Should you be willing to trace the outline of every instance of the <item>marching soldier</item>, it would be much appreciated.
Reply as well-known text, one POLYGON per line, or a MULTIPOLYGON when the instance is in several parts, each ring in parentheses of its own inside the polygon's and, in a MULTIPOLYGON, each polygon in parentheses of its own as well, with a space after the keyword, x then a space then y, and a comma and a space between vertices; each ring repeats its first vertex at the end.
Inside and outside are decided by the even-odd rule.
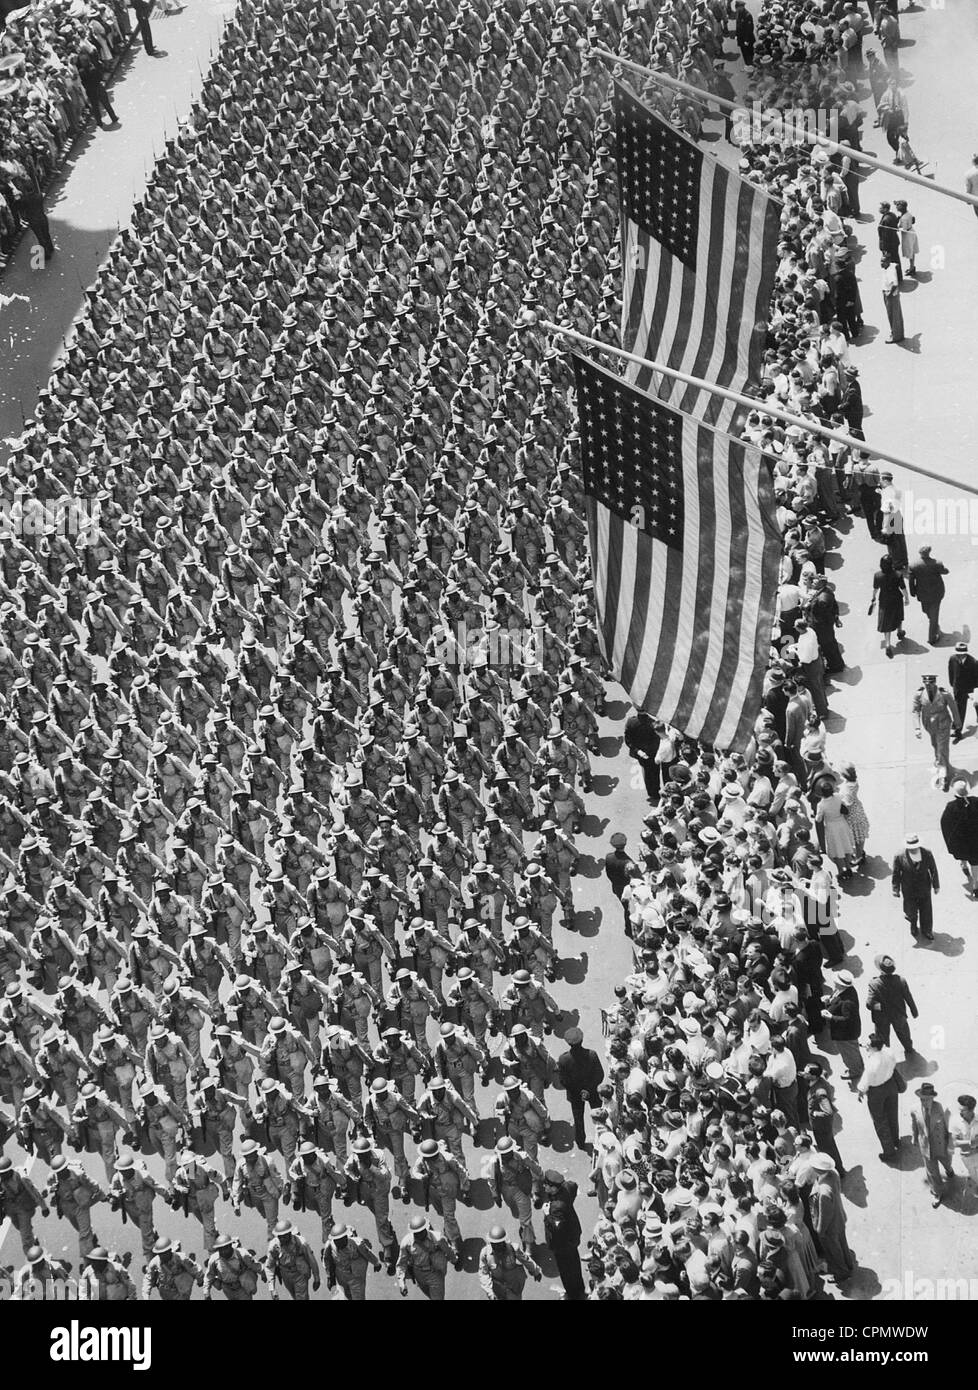
POLYGON ((507 1205, 520 1224, 520 1237, 523 1248, 526 1252, 536 1243, 532 1217, 532 1195, 542 1181, 543 1171, 537 1162, 517 1146, 511 1136, 504 1135, 497 1141, 489 1181, 491 1191, 497 1206, 507 1205))
POLYGON ((299 1147, 296 1157, 287 1170, 288 1185, 285 1196, 297 1212, 303 1212, 310 1208, 317 1212, 321 1221, 323 1243, 327 1241, 333 1226, 332 1201, 334 1194, 345 1190, 346 1178, 342 1168, 312 1142, 304 1141, 299 1147))
POLYGON ((91 1223, 91 1209, 95 1204, 108 1202, 110 1197, 85 1172, 79 1163, 67 1159, 62 1153, 52 1158, 51 1169, 44 1195, 47 1203, 59 1217, 65 1217, 78 1235, 80 1256, 84 1258, 98 1244, 91 1223))
POLYGON ((314 1292, 319 1290, 321 1280, 318 1261, 311 1247, 299 1233, 291 1222, 284 1220, 276 1223, 265 1259, 265 1273, 273 1301, 278 1301, 277 1281, 281 1281, 294 1301, 308 1301, 310 1281, 314 1292))
POLYGON ((161 1238, 154 1243, 152 1255, 144 1267, 141 1296, 143 1301, 149 1301, 154 1289, 158 1290, 161 1301, 186 1301, 190 1299, 194 1287, 203 1284, 204 1272, 198 1265, 193 1256, 184 1254, 177 1243, 168 1238, 161 1238))
POLYGON ((384 1267, 366 1240, 360 1238, 351 1227, 342 1224, 334 1227, 331 1234, 324 1244, 322 1255, 323 1270, 327 1288, 340 1287, 347 1301, 366 1301, 366 1274, 371 1267, 377 1272, 384 1267))
POLYGON ((495 1224, 489 1231, 488 1240, 480 1252, 478 1273, 480 1286, 490 1301, 522 1301, 522 1295, 528 1274, 538 1283, 542 1278, 542 1270, 523 1248, 517 1247, 507 1239, 504 1229, 495 1224))
POLYGON ((246 1139, 242 1144, 231 1186, 231 1203, 236 1216, 240 1214, 242 1204, 264 1214, 269 1240, 279 1218, 279 1201, 284 1185, 280 1174, 265 1152, 254 1139, 246 1139))
POLYGON ((120 1257, 100 1245, 88 1253, 80 1271, 79 1284, 79 1298, 100 1302, 119 1301, 136 1301, 138 1297, 136 1287, 127 1271, 130 1256, 120 1257))
POLYGON ((467 1200, 470 1184, 470 1179, 463 1162, 445 1149, 434 1139, 426 1139, 420 1144, 417 1158, 410 1175, 421 1183, 426 1212, 432 1198, 436 1199, 444 1221, 445 1235, 452 1248, 457 1269, 462 1267, 463 1243, 456 1217, 457 1200, 467 1200))
POLYGON ((347 1204, 357 1202, 367 1207, 374 1214, 381 1251, 390 1275, 394 1272, 397 1256, 397 1238, 390 1221, 389 1200, 391 1189, 391 1174, 382 1153, 374 1147, 368 1138, 360 1137, 352 1144, 352 1152, 345 1166, 345 1172, 348 1182, 346 1197, 347 1204))
POLYGON ((506 1075, 503 1082, 504 1091, 497 1098, 495 1106, 496 1116, 503 1128, 503 1132, 515 1140, 524 1152, 533 1159, 537 1159, 539 1142, 546 1137, 550 1124, 550 1117, 546 1105, 514 1076, 506 1075))
POLYGON ((33 1228, 34 1215, 39 1209, 43 1218, 50 1215, 46 1202, 25 1172, 15 1167, 11 1158, 5 1155, 0 1158, 0 1206, 13 1225, 17 1228, 25 1254, 36 1243, 33 1228))
POLYGON ((262 1264, 252 1252, 241 1247, 240 1243, 220 1233, 214 1239, 212 1252, 205 1265, 203 1280, 204 1298, 209 1301, 214 1291, 223 1292, 228 1301, 251 1301, 257 1292, 259 1281, 265 1277, 262 1264))
POLYGON ((123 1212, 123 1219, 128 1218, 140 1231, 144 1259, 148 1260, 153 1253, 154 1244, 157 1239, 153 1208, 155 1199, 160 1193, 155 1182, 142 1162, 137 1162, 133 1154, 125 1149, 119 1155, 116 1161, 116 1170, 110 1182, 109 1193, 112 1209, 123 1212))
POLYGON ((212 1166, 202 1161, 191 1147, 182 1152, 179 1164, 173 1176, 169 1198, 171 1206, 178 1210, 182 1209, 185 1216, 194 1215, 200 1222, 203 1229, 205 1251, 211 1251, 217 1232, 215 1213, 217 1198, 228 1196, 230 1182, 222 1177, 212 1166))
POLYGON ((430 1301, 444 1301, 447 1267, 452 1258, 450 1248, 442 1235, 433 1228, 425 1215, 411 1219, 408 1232, 401 1242, 396 1263, 397 1284, 402 1296, 407 1296, 407 1282, 410 1278, 430 1301))

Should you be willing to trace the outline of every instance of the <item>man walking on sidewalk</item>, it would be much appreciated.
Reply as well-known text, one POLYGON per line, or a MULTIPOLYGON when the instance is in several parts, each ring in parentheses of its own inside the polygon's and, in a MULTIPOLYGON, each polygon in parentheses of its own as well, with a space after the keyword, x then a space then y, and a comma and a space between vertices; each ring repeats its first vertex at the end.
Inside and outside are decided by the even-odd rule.
POLYGON ((945 594, 944 577, 948 572, 944 564, 934 559, 929 544, 919 548, 919 559, 910 566, 908 572, 908 586, 911 597, 917 598, 929 624, 928 639, 929 645, 937 645, 941 638, 939 621, 941 604, 945 594))
POLYGON ((939 877, 933 853, 922 846, 916 833, 905 838, 905 849, 894 858, 892 869, 892 890, 895 897, 902 897, 904 914, 910 926, 911 935, 916 939, 921 933, 926 940, 933 940, 933 915, 932 894, 940 891, 939 877))

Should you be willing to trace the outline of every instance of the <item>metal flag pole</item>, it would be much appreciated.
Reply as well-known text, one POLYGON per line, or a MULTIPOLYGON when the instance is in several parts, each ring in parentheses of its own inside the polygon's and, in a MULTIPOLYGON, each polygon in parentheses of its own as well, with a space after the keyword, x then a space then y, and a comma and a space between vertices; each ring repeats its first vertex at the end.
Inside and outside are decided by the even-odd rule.
MULTIPOLYGON (((834 141, 818 133, 802 129, 796 133, 810 143, 822 145, 848 157, 856 164, 864 164, 978 208, 978 197, 948 187, 898 166, 888 164, 864 152, 834 141)), ((594 47, 589 50, 599 57, 661 84, 694 97, 707 104, 733 114, 745 111, 743 106, 674 78, 620 57, 601 47, 594 47)))
POLYGON ((741 406, 770 415, 784 422, 798 427, 807 433, 816 434, 915 474, 921 475, 957 490, 978 496, 978 486, 939 473, 877 448, 848 434, 806 419, 769 402, 746 396, 619 348, 531 314, 524 314, 523 321, 527 327, 538 327, 558 336, 568 338, 588 347, 659 373, 669 378, 712 393, 741 406))

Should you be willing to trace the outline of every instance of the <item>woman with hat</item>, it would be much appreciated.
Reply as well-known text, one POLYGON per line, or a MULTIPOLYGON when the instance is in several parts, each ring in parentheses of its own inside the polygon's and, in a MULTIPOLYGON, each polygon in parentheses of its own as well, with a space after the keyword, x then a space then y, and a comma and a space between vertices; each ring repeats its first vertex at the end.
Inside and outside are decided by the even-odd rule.
POLYGON ((834 783, 826 780, 819 785, 826 787, 816 807, 815 820, 819 843, 823 850, 832 860, 838 872, 840 881, 846 881, 852 878, 851 858, 855 853, 854 837, 849 824, 847 810, 834 783))
POLYGON ((809 1201, 813 1227, 827 1270, 828 1276, 840 1284, 851 1276, 855 1269, 855 1261, 848 1246, 846 1235, 846 1216, 842 1200, 840 1176, 830 1154, 817 1152, 810 1157, 809 1164, 813 1179, 809 1201))

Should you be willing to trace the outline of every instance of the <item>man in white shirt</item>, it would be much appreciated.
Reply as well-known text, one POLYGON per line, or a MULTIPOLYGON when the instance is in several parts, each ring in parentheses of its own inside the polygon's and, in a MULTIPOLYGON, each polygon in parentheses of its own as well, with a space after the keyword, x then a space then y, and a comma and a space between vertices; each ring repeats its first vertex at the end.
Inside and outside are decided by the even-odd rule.
POLYGON ((823 720, 829 712, 828 703, 824 687, 825 669, 816 634, 806 619, 800 618, 795 623, 795 646, 799 662, 806 685, 812 696, 814 708, 823 720))
POLYGON ((867 1056, 864 1070, 857 1085, 860 1098, 865 1096, 872 1120, 881 1144, 880 1161, 887 1161, 898 1154, 900 1141, 899 1130, 899 1095, 906 1085, 897 1083, 896 1059, 876 1033, 867 1039, 867 1056))
POLYGON ((799 1126, 797 1072, 795 1060, 782 1036, 773 1036, 771 1040, 771 1052, 768 1058, 765 1074, 774 1082, 776 1108, 784 1112, 790 1126, 799 1126))

